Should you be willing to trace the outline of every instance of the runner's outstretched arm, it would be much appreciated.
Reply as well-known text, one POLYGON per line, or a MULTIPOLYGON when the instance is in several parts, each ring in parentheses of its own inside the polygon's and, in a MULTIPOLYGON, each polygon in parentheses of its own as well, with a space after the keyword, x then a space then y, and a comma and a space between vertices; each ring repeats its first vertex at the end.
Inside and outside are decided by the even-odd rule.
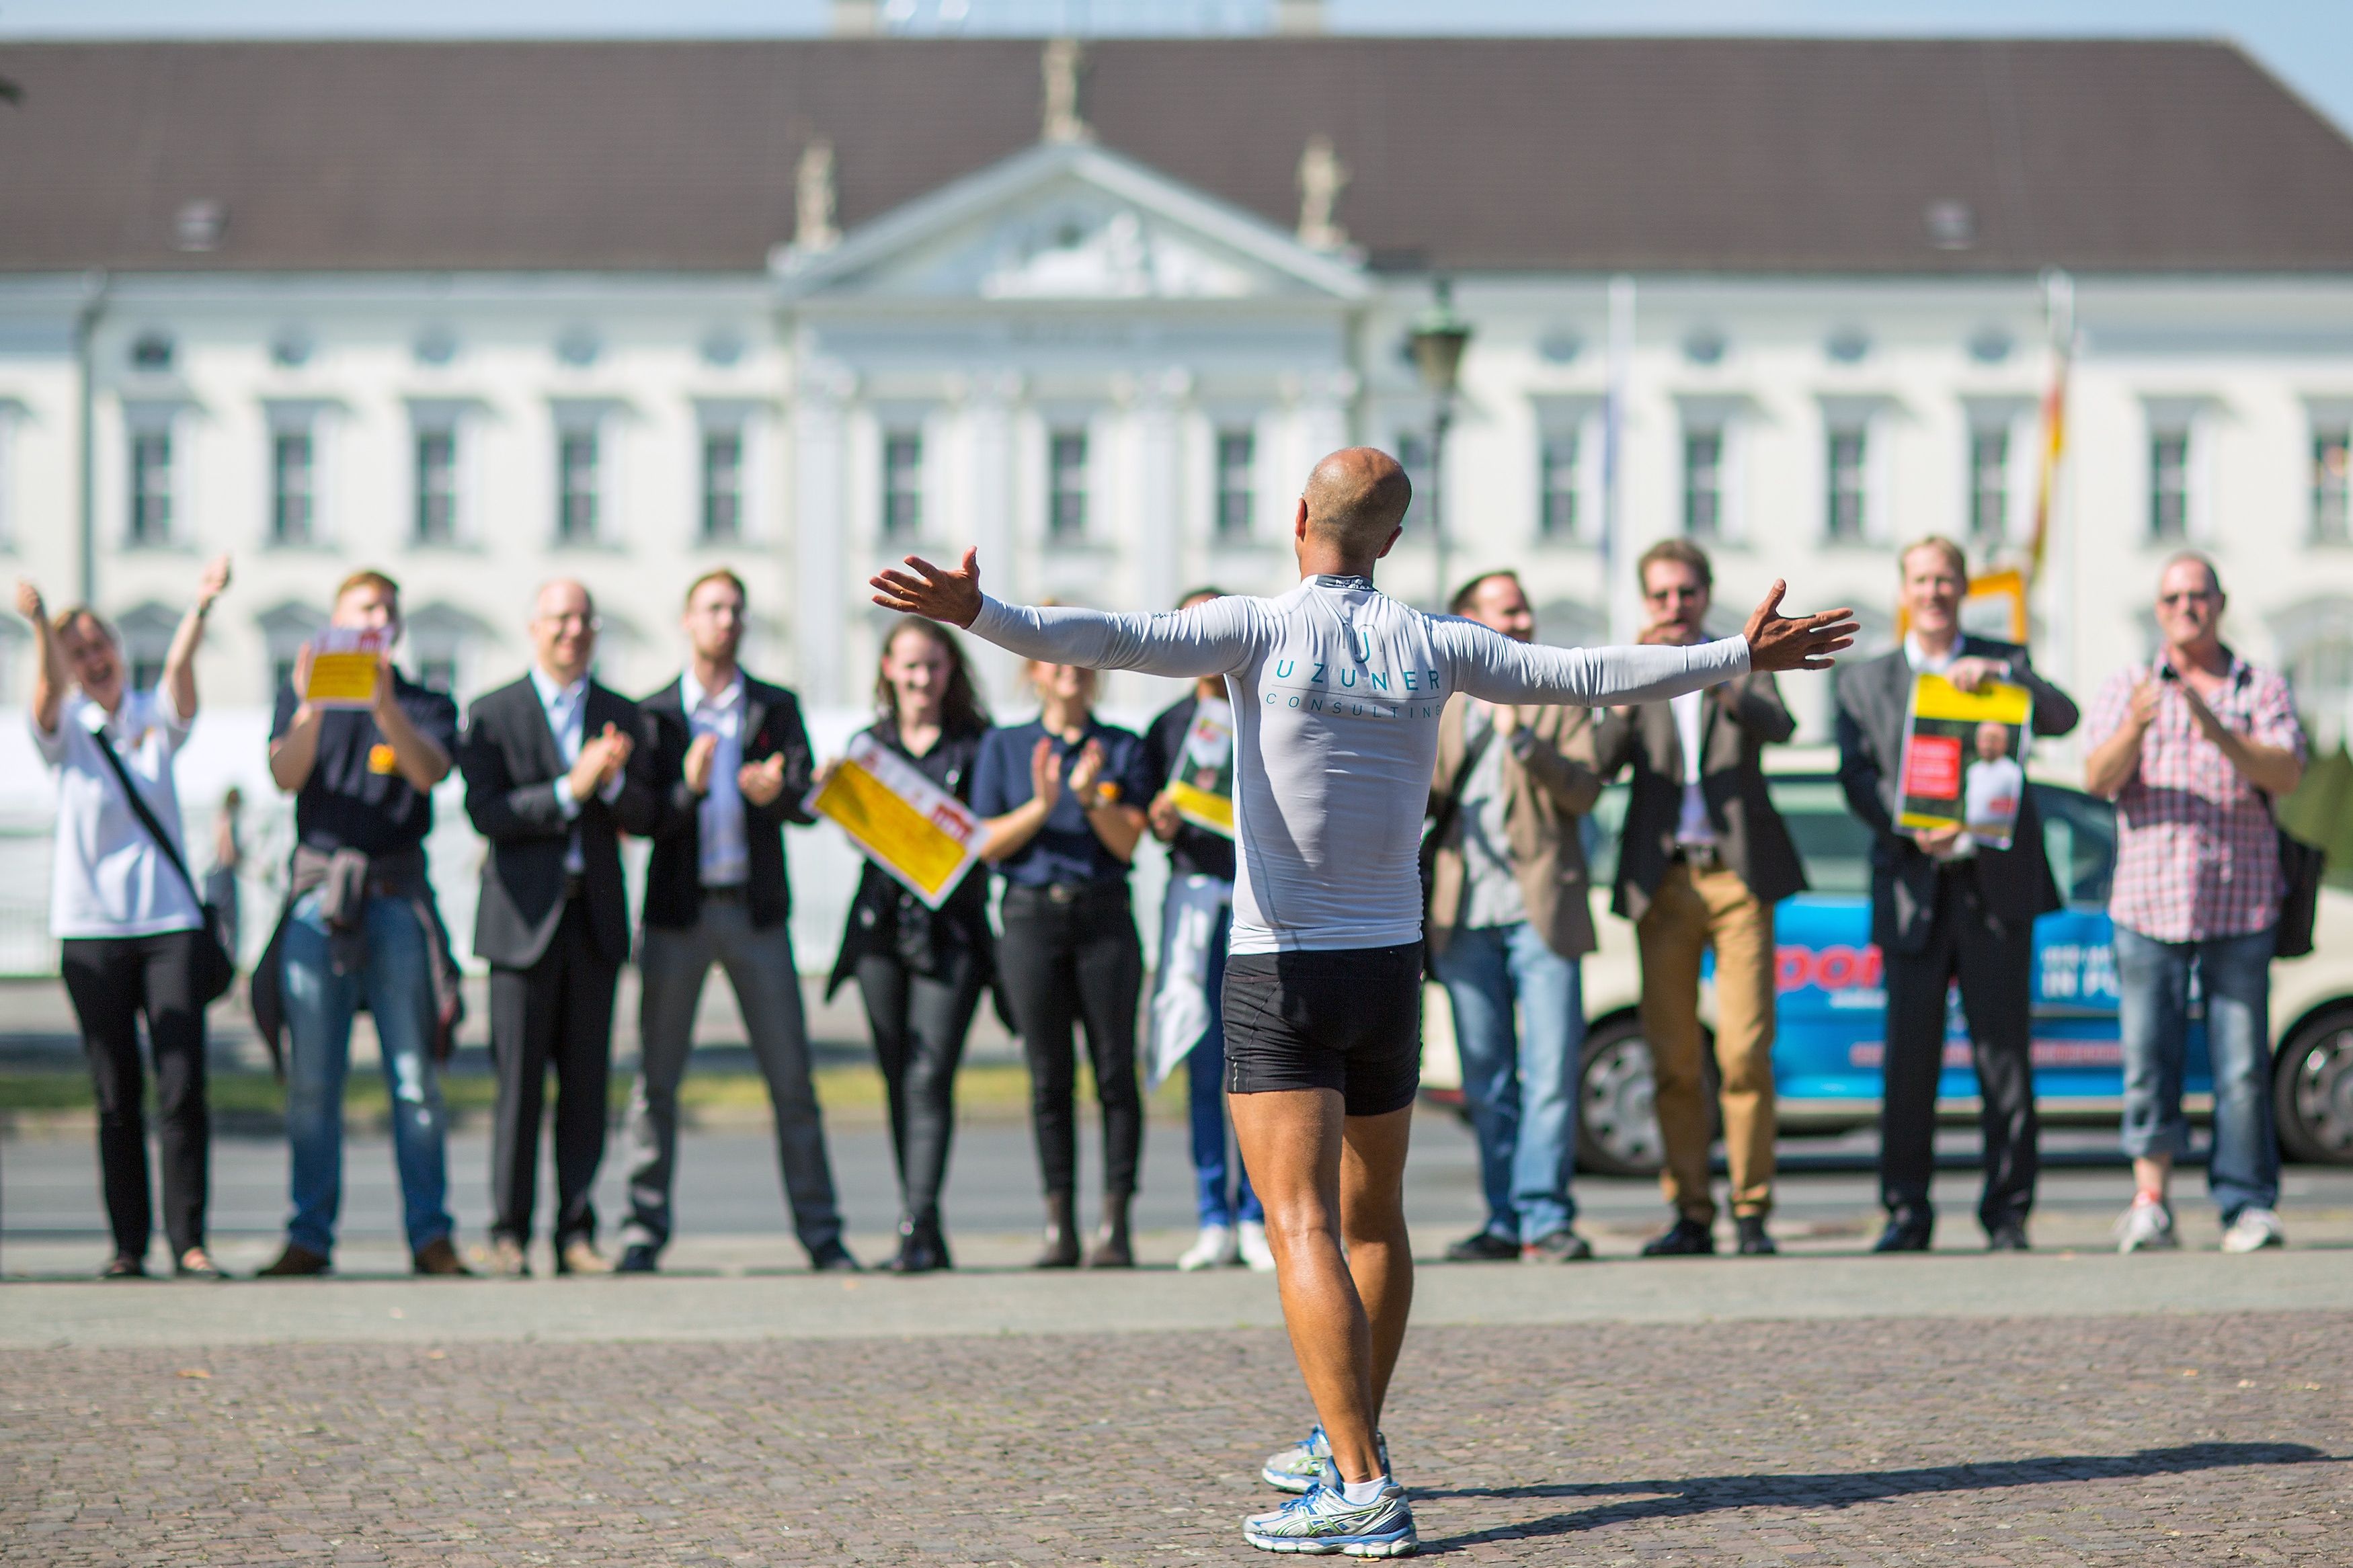
POLYGON ((1833 654, 1850 646, 1858 626, 1845 608, 1792 618, 1778 613, 1786 585, 1778 580, 1752 616, 1742 636, 1687 647, 1647 646, 1570 649, 1523 644, 1469 621, 1451 620, 1440 624, 1440 645, 1455 657, 1456 686, 1470 695, 1494 701, 1546 701, 1593 707, 1662 700, 1751 671, 1828 668, 1833 654))
POLYGON ((1245 665, 1255 644, 1261 619, 1251 600, 1232 596, 1208 601, 1186 610, 1148 614, 1118 614, 1071 607, 1008 605, 980 592, 976 550, 966 550, 961 567, 948 570, 911 555, 900 568, 886 568, 871 579, 877 605, 953 624, 1026 658, 1098 669, 1134 669, 1155 675, 1195 678, 1226 674, 1245 665))

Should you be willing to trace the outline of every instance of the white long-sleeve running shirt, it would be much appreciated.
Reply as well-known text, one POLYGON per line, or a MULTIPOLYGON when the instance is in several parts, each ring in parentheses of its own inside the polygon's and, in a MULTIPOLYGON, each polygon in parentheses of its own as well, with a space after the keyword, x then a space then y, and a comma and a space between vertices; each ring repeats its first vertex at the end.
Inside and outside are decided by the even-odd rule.
POLYGON ((1594 705, 1658 701, 1746 673, 1750 651, 1741 637, 1694 646, 1572 649, 1520 643, 1470 620, 1425 615, 1377 591, 1368 578, 1316 575, 1278 598, 1224 597, 1183 610, 1145 615, 1009 605, 987 596, 969 630, 1008 651, 1041 661, 1180 678, 1225 677, 1236 722, 1235 795, 1240 847, 1230 951, 1239 953, 1389 947, 1420 940, 1421 916, 1418 854, 1445 700, 1457 691, 1495 702, 1594 705))

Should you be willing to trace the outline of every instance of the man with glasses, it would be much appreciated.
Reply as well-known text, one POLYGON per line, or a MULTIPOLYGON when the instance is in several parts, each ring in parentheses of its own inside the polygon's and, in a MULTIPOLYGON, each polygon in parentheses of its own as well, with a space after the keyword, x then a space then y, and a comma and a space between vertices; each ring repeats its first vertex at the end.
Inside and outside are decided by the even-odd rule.
MULTIPOLYGON (((1706 690, 1609 711, 1598 727, 1599 770, 1606 779, 1630 763, 1632 773, 1611 908, 1636 924, 1641 974, 1641 1022, 1654 1061, 1656 1110, 1665 1153, 1661 1187, 1676 1217, 1642 1248, 1649 1257, 1713 1254, 1716 1209, 1711 1188, 1712 1109, 1720 1110, 1738 1252, 1757 1256, 1777 1251, 1767 1227, 1775 1167, 1776 1110, 1772 1062, 1776 992, 1773 908, 1808 884, 1792 839, 1771 801, 1759 763, 1763 745, 1788 742, 1796 728, 1771 673, 1752 672, 1706 690), (1707 1047, 1698 1011, 1702 958, 1712 948, 1715 955, 1717 1106, 1709 1106, 1703 1064, 1707 1047)), ((1648 616, 1639 642, 1676 647, 1703 644, 1713 590, 1710 558, 1689 542, 1672 538, 1651 546, 1637 563, 1648 616)))
POLYGON ((2025 647, 1963 634, 1958 611, 1968 584, 1964 553, 1955 542, 1932 534, 1899 554, 1899 593, 1910 626, 1901 647, 1880 658, 1842 669, 1835 682, 1841 784, 1852 811, 1874 831, 1872 937, 1884 956, 1886 998, 1880 1175, 1888 1222, 1874 1251, 1928 1250, 1935 1223, 1930 1197, 1936 1105, 1945 1048, 1948 994, 1957 981, 1979 1084, 1985 1175, 1978 1215, 1992 1251, 2023 1251, 2039 1167, 2039 1132, 2031 1073, 2031 968, 2035 919, 2060 907, 2031 791, 2021 803, 2009 849, 1978 844, 1962 828, 1907 829, 1897 826, 1902 793, 1900 772, 1910 693, 1918 673, 1937 673, 1962 692, 2003 680, 2031 692, 2032 733, 2054 738, 2073 731, 2079 715, 2073 699, 2032 671, 2025 647))
POLYGON ((787 921, 790 904, 783 825, 811 820, 801 805, 813 778, 811 750, 795 694, 747 677, 736 663, 744 627, 745 592, 740 577, 724 567, 703 574, 690 586, 682 621, 691 654, 682 676, 642 701, 651 743, 649 773, 658 802, 646 887, 640 966, 640 1067, 627 1118, 631 1215, 623 1230, 622 1272, 654 1272, 670 1235, 678 1099, 702 987, 714 962, 727 973, 774 1110, 779 1160, 798 1238, 817 1270, 857 1268, 846 1247, 812 1079, 798 973, 787 921))
POLYGON ((2098 692, 2088 728, 2087 788, 2117 803, 2118 858, 2111 900, 2126 1078, 2123 1143, 2135 1166, 2136 1198, 2116 1226, 2121 1252, 2179 1246, 2168 1195, 2172 1163, 2189 1148, 2189 1127, 2180 1110, 2191 974, 2198 976, 2213 1079, 2213 1146, 2206 1180, 2225 1227, 2222 1250, 2241 1254, 2284 1245, 2275 1209, 2280 1169, 2270 1089, 2269 970, 2284 887, 2272 802, 2298 785, 2307 749, 2284 677, 2247 663, 2219 638, 2226 600, 2211 561, 2186 552, 2166 563, 2155 604, 2163 647, 2155 663, 2119 669, 2098 692))
POLYGON ((492 1159, 491 1273, 507 1279, 527 1275, 544 1081, 551 1065, 556 1074, 554 1258, 557 1273, 607 1273, 611 1266, 596 1247, 591 1190, 604 1148, 615 984, 630 948, 617 832, 650 833, 657 813, 636 705, 590 678, 599 626, 589 592, 578 582, 558 578, 541 588, 530 630, 535 661, 526 676, 474 701, 458 758, 466 781, 466 812, 491 846, 481 878, 473 951, 489 963, 491 1047, 498 1072, 492 1159))

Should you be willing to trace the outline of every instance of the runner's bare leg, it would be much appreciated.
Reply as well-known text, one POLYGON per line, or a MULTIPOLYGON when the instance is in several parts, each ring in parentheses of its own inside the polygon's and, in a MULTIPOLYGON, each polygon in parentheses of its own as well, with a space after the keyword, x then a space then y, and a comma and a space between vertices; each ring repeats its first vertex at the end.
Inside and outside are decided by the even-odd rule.
POLYGON ((1412 1268, 1402 1213, 1402 1181, 1411 1108, 1378 1117, 1346 1118, 1338 1090, 1303 1089, 1228 1095, 1244 1164, 1263 1204, 1287 1330, 1342 1480, 1366 1481, 1381 1474, 1375 1433, 1386 1388, 1404 1337, 1412 1289, 1412 1268))

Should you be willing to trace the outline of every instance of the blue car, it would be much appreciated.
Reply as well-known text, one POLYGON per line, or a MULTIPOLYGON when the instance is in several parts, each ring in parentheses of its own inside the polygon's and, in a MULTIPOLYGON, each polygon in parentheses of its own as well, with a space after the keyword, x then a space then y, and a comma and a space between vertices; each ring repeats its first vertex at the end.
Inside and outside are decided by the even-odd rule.
MULTIPOLYGON (((1777 907, 1778 1023, 1774 1063, 1780 1126, 1787 1132, 1832 1133, 1874 1124, 1880 1110, 1885 996, 1879 950, 1870 942, 1870 830, 1850 812, 1827 756, 1810 748, 1780 756, 1769 788, 1806 863, 1810 888, 1777 907)), ((2032 1062, 2039 1110, 2047 1123, 2116 1123, 2123 1105, 2117 981, 2106 906, 2116 853, 2111 805, 2061 784, 2034 782, 2047 855, 2066 907, 2038 921, 2034 942, 2032 1062)), ((1579 1166, 1606 1174, 1653 1173, 1661 1162, 1649 1049, 1637 1016, 1641 984, 1630 924, 1606 913, 1627 794, 1622 784, 1606 790, 1588 822, 1587 838, 1600 945, 1584 969, 1588 1030, 1581 1068, 1579 1166)), ((2275 966, 2273 1017, 2281 1140, 2290 1158, 2353 1164, 2353 897, 2325 891, 2316 953, 2275 966)), ((1941 1119, 1973 1122, 1979 1102, 1957 995, 1950 1003, 1939 1108, 1941 1119)), ((1425 1089, 1438 1103, 1461 1104, 1448 1010, 1435 989, 1426 1009, 1425 1089)), ((2201 1025, 2193 1026, 2184 1089, 2193 1120, 2210 1114, 2211 1083, 2201 1025)))

